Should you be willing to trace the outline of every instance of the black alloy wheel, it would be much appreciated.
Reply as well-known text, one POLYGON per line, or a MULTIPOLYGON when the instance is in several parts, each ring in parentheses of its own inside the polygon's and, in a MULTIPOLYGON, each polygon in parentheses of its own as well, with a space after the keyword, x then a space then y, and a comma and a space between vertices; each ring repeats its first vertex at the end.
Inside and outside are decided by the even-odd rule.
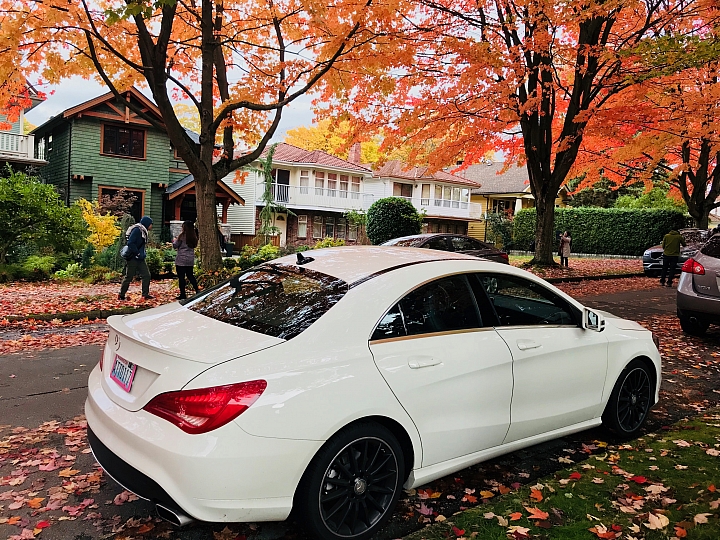
POLYGON ((382 426, 373 424, 362 424, 340 433, 320 451, 304 476, 299 504, 312 537, 327 539, 349 539, 358 540, 371 537, 389 517, 399 494, 402 483, 403 459, 399 444, 391 432, 382 426))
POLYGON ((619 435, 626 436, 634 436, 644 424, 652 404, 654 388, 652 383, 653 379, 646 364, 639 360, 633 360, 621 374, 614 388, 603 417, 604 423, 619 435))

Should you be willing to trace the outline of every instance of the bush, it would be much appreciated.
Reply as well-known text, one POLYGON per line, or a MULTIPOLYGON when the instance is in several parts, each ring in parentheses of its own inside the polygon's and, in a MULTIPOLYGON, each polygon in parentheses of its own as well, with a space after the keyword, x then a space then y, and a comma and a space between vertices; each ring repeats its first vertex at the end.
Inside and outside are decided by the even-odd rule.
POLYGON ((53 274, 52 279, 57 280, 67 280, 78 279, 83 278, 86 273, 86 270, 81 263, 71 263, 63 270, 58 270, 53 274))
POLYGON ((53 256, 38 256, 34 255, 27 258, 22 264, 22 269, 24 273, 24 278, 34 281, 41 281, 49 279, 53 272, 56 260, 53 256))
POLYGON ((92 266, 87 272, 86 280, 93 284, 114 281, 119 281, 121 276, 119 272, 115 271, 110 268, 101 266, 92 266))
POLYGON ((233 258, 226 258, 224 259, 223 260, 223 267, 226 269, 230 270, 236 268, 238 265, 237 261, 233 258))
POLYGON ((7 283, 16 281, 20 279, 24 276, 24 272, 20 264, 0 264, 0 283, 7 283))
POLYGON ((316 242, 312 249, 318 249, 332 247, 344 246, 346 242, 342 239, 338 239, 336 240, 330 237, 327 237, 323 239, 316 242))
POLYGON ((146 248, 146 262, 152 278, 156 278, 162 274, 163 268, 163 264, 164 260, 162 251, 156 248, 152 248, 148 247, 150 248, 146 248))
POLYGON ((237 260, 237 267, 243 270, 260 264, 267 261, 280 257, 280 248, 272 245, 273 244, 267 244, 258 248, 254 246, 246 245, 241 249, 240 256, 237 260))
MULTIPOLYGON (((664 235, 671 229, 680 229, 689 225, 689 218, 679 211, 663 209, 635 209, 581 207, 577 208, 555 208, 555 231, 569 231, 572 238, 572 251, 576 253, 587 253, 641 256, 645 249, 661 242, 664 235)), ((517 212, 513 220, 514 244, 526 249, 535 238, 536 213, 535 209, 527 209, 517 212)))
POLYGON ((376 245, 397 237, 412 235, 420 233, 423 217, 408 200, 398 197, 389 197, 375 201, 368 210, 366 217, 367 224, 366 233, 371 242, 376 245))

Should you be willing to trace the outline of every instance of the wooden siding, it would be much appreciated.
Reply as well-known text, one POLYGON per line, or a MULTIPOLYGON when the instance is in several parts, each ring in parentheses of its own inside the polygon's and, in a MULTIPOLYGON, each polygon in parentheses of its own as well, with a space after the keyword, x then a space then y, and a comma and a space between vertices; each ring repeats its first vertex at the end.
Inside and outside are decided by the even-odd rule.
MULTIPOLYGON (((61 124, 52 133, 53 142, 51 151, 46 151, 45 158, 49 164, 41 168, 39 175, 45 182, 56 186, 59 192, 65 197, 68 175, 68 157, 69 135, 69 124, 61 124)), ((41 135, 37 135, 38 138, 37 143, 41 135)))
MULTIPOLYGON (((23 114, 21 113, 17 121, 13 122, 9 130, 2 130, 3 132, 21 135, 23 134, 22 124, 23 120, 23 114)), ((7 116, 0 114, 0 122, 7 122, 7 116)))
POLYGON ((230 174, 224 179, 225 183, 245 200, 245 205, 231 205, 228 210, 228 222, 231 226, 232 234, 256 235, 256 222, 255 218, 256 208, 255 202, 258 195, 256 192, 258 180, 258 173, 253 169, 247 169, 248 173, 244 184, 237 183, 233 183, 234 172, 230 174))

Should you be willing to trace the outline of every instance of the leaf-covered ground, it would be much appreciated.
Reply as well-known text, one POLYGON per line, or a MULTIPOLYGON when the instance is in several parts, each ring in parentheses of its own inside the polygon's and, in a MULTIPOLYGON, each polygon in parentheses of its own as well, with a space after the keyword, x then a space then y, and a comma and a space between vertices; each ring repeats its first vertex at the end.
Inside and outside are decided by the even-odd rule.
POLYGON ((528 267, 524 266, 532 259, 528 256, 510 256, 510 263, 514 266, 521 267, 530 271, 543 278, 573 277, 628 274, 643 273, 642 259, 606 259, 584 258, 570 258, 568 268, 558 266, 550 268, 534 267, 528 267))
MULTIPOLYGON (((426 490, 421 493, 422 500, 414 504, 416 510, 436 525, 408 536, 408 540, 461 539, 544 539, 573 540, 598 538, 635 540, 688 539, 717 540, 720 536, 720 492, 716 486, 720 481, 720 415, 716 412, 700 416, 697 420, 682 422, 669 430, 648 434, 628 443, 611 445, 598 441, 588 447, 589 459, 581 464, 559 471, 527 486, 489 482, 484 490, 465 489, 465 498, 483 498, 484 505, 453 516, 446 516, 435 511, 434 499, 448 496, 426 490)), ((573 464, 577 459, 574 452, 562 457, 564 463, 573 464)))

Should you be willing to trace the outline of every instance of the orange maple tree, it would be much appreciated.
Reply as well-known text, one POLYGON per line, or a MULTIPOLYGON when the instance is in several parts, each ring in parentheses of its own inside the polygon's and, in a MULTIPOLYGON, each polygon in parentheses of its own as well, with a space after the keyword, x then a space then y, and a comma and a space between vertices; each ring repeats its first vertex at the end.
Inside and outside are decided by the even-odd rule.
POLYGON ((709 211, 720 206, 717 200, 720 195, 720 119, 717 114, 720 104, 720 43, 717 39, 717 29, 700 38, 663 40, 647 50, 648 64, 659 70, 658 75, 641 82, 615 98, 598 116, 598 127, 584 145, 578 169, 586 174, 586 178, 596 178, 601 174, 614 181, 617 187, 629 181, 643 180, 648 186, 654 172, 660 170, 684 201, 697 227, 707 228, 709 211))
POLYGON ((488 150, 503 151, 507 161, 527 166, 531 190, 537 207, 535 264, 553 264, 554 208, 558 190, 571 173, 581 147, 596 114, 614 96, 636 83, 644 64, 636 62, 635 48, 663 33, 672 21, 675 32, 689 30, 706 0, 632 0, 620 2, 604 0, 419 0, 413 16, 405 19, 402 51, 397 50, 381 64, 376 55, 358 69, 347 69, 329 76, 324 96, 330 103, 323 113, 347 113, 357 125, 385 126, 386 145, 405 143, 420 149, 420 142, 434 139, 441 142, 430 157, 430 165, 437 169, 463 159, 466 165, 480 160, 488 150), (345 88, 355 89, 347 96, 345 88))
POLYGON ((258 158, 278 127, 284 107, 315 86, 340 58, 355 63, 376 46, 377 37, 393 33, 392 20, 400 2, 394 1, 390 7, 382 0, 217 0, 9 0, 0 0, 0 84, 0 107, 12 118, 27 99, 26 81, 56 84, 73 75, 99 79, 129 108, 156 127, 163 129, 195 178, 202 264, 211 270, 222 265, 216 234, 216 181, 258 158), (135 84, 148 86, 163 118, 162 123, 123 95, 123 91, 135 84), (196 108, 200 121, 199 144, 194 141, 183 128, 172 106, 182 100, 196 108), (221 151, 216 151, 216 135, 221 139, 221 151))

